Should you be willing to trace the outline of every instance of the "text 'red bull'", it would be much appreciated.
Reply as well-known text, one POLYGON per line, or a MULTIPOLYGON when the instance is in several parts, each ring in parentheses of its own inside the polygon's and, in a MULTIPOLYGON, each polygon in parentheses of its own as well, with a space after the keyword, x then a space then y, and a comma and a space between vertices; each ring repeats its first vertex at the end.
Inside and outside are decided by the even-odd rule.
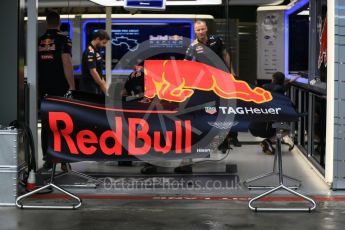
MULTIPOLYGON (((123 118, 119 117, 115 117, 115 130, 106 130, 101 133, 99 137, 91 130, 86 129, 75 132, 75 127, 71 116, 65 112, 48 112, 49 127, 53 134, 53 148, 54 152, 62 152, 62 142, 66 143, 69 151, 73 155, 83 154, 86 155, 92 155, 99 152, 108 156, 122 156, 123 136, 123 118), (114 144, 109 147, 109 138, 114 144)), ((191 120, 179 121, 175 121, 175 130, 170 130, 163 133, 158 131, 153 131, 153 135, 149 135, 150 127, 146 120, 139 118, 128 118, 128 155, 136 156, 147 154, 152 149, 156 152, 165 154, 171 151, 174 147, 174 151, 176 154, 187 153, 191 153, 192 135, 191 120), (165 143, 162 147, 161 137, 162 139, 165 135, 165 143), (137 146, 138 140, 141 140, 142 146, 137 146)))
POLYGON ((195 89, 205 91, 212 91, 220 97, 226 99, 238 99, 259 104, 267 102, 272 100, 272 96, 270 92, 258 87, 252 88, 244 81, 236 80, 233 75, 216 68, 197 62, 181 60, 145 60, 145 97, 152 98, 156 96, 160 99, 177 102, 182 102, 193 95, 195 89))

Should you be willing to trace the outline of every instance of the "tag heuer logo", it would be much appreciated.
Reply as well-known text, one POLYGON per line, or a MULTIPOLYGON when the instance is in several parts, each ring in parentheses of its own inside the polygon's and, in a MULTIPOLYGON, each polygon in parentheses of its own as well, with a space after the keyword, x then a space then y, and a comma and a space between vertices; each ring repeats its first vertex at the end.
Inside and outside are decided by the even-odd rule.
POLYGON ((206 113, 210 114, 214 114, 217 113, 216 107, 205 107, 205 109, 206 113))

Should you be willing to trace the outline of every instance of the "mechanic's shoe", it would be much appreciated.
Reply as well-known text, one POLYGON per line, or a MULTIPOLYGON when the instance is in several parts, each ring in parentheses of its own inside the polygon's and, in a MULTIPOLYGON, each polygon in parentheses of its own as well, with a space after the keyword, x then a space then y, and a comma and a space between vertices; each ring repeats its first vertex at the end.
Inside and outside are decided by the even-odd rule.
POLYGON ((265 138, 261 143, 260 141, 260 145, 261 147, 263 152, 266 153, 268 152, 268 144, 265 138))
POLYGON ((226 139, 216 148, 224 154, 226 153, 228 149, 231 149, 230 144, 228 140, 229 139, 226 139))
POLYGON ((271 140, 269 139, 267 139, 269 150, 273 153, 271 154, 275 154, 275 150, 276 151, 274 147, 273 148, 273 144, 271 140))
POLYGON ((230 144, 232 144, 236 147, 241 147, 242 145, 239 141, 237 137, 231 137, 230 140, 230 144))
POLYGON ((61 169, 64 173, 65 172, 71 171, 71 165, 68 163, 61 163, 61 169))
POLYGON ((271 141, 268 139, 264 139, 260 144, 261 148, 262 146, 262 151, 267 154, 269 155, 273 155, 275 151, 275 150, 272 145, 271 141))
POLYGON ((52 169, 53 165, 53 163, 46 161, 45 161, 42 167, 42 168, 44 171, 48 171, 52 169))
POLYGON ((192 165, 183 165, 185 166, 180 166, 175 168, 174 171, 176 173, 182 173, 180 174, 188 173, 192 173, 192 165))
POLYGON ((141 170, 141 173, 144 174, 150 174, 157 173, 157 167, 153 165, 147 164, 149 165, 145 165, 141 170))

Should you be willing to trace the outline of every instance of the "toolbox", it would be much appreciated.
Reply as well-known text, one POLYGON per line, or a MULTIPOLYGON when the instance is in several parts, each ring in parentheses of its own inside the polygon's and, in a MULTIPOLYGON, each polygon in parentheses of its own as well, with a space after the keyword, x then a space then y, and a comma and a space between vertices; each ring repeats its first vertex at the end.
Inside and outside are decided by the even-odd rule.
POLYGON ((15 205, 15 200, 18 193, 19 183, 24 175, 22 175, 26 168, 24 148, 24 144, 22 132, 20 129, 16 129, 12 127, 8 127, 0 129, 0 193, 0 205, 15 205))

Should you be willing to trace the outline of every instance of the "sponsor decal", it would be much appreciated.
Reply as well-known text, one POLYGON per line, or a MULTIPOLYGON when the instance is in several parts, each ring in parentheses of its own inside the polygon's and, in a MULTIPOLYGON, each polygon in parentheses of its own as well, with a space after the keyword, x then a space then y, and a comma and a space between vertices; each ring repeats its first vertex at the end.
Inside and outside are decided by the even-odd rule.
POLYGON ((219 112, 220 110, 222 114, 247 114, 245 115, 252 114, 256 114, 260 115, 261 114, 278 115, 281 113, 282 109, 283 108, 262 108, 244 107, 219 107, 219 112))
POLYGON ((199 45, 199 46, 196 47, 196 51, 200 51, 203 50, 203 47, 199 45))
POLYGON ((206 149, 198 148, 197 151, 197 153, 211 153, 211 149, 206 149))
POLYGON ((236 126, 239 123, 237 122, 231 122, 223 121, 225 122, 219 121, 215 121, 217 122, 208 122, 209 125, 214 127, 218 129, 225 130, 227 130, 231 128, 232 127, 236 126))
POLYGON ((205 112, 212 115, 216 113, 217 113, 217 111, 216 107, 208 106, 209 107, 205 107, 205 112))
POLYGON ((123 144, 128 146, 127 151, 128 155, 137 156, 145 155, 152 151, 164 154, 168 153, 173 149, 176 154, 188 154, 192 152, 192 126, 190 120, 176 120, 174 123, 174 129, 164 131, 150 131, 150 125, 145 119, 139 118, 128 118, 125 122, 123 117, 114 117, 115 125, 115 130, 102 130, 102 132, 97 134, 92 130, 88 129, 78 130, 71 116, 65 112, 48 112, 48 119, 49 127, 53 135, 53 151, 57 153, 63 153, 62 149, 67 147, 68 153, 75 156, 82 155, 90 156, 99 153, 108 156, 121 156, 123 153, 123 144), (126 121, 128 125, 128 143, 124 143, 123 132, 124 132, 123 125, 126 121))
POLYGON ((170 36, 168 35, 161 35, 153 36, 155 35, 150 35, 149 40, 152 41, 183 41, 183 36, 175 35, 170 36))
POLYGON ((38 51, 40 52, 55 51, 56 49, 54 42, 54 39, 45 39, 40 41, 40 46, 39 44, 38 51))
POLYGON ((44 60, 50 60, 54 59, 53 55, 51 54, 47 54, 49 55, 41 55, 41 59, 44 60))
POLYGON ((45 39, 40 41, 40 45, 44 46, 49 45, 55 44, 54 43, 54 39, 45 39))

